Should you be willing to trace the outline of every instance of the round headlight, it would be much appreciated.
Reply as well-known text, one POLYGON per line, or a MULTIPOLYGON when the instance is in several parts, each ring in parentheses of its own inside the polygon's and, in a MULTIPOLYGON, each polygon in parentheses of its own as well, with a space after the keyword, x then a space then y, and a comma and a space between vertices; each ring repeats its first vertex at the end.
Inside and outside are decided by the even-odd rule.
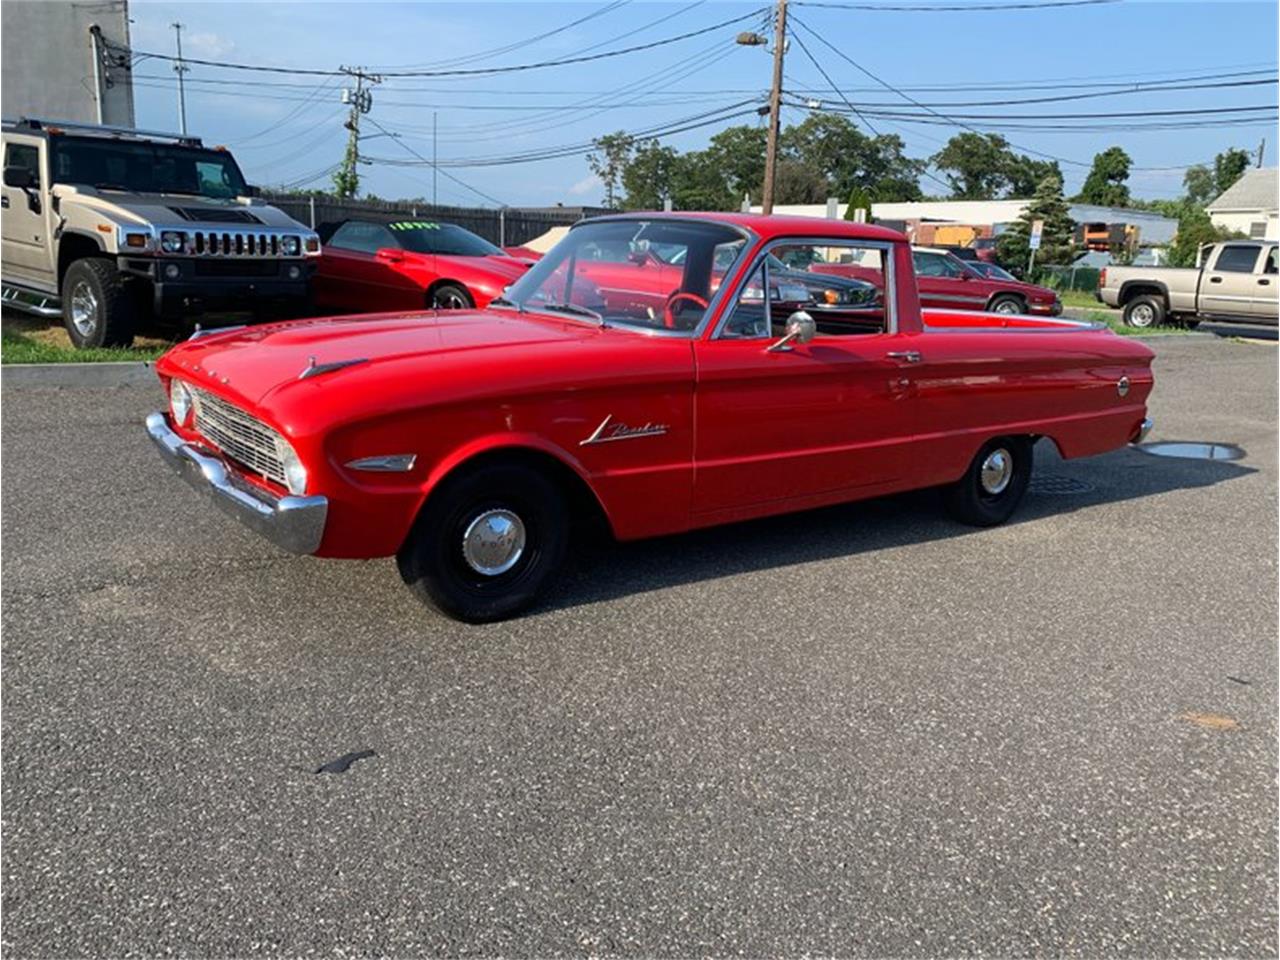
POLYGON ((285 236, 281 238, 280 249, 285 256, 295 256, 299 255, 301 249, 300 240, 297 236, 285 236))
POLYGON ((180 231, 163 231, 161 234, 161 249, 166 253, 180 253, 185 249, 186 237, 184 233, 180 231))
POLYGON ((175 379, 170 382, 170 400, 171 412, 175 423, 179 425, 186 425, 192 406, 192 397, 188 386, 181 380, 175 379))
POLYGON ((275 442, 278 455, 284 470, 286 485, 290 493, 297 496, 304 495, 306 491, 307 471, 290 444, 282 437, 277 437, 275 442))

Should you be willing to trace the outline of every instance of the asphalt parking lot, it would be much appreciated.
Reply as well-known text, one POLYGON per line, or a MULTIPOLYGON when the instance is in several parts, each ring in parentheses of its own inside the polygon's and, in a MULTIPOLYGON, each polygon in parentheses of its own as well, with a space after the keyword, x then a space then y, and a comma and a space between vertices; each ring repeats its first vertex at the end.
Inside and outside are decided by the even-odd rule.
POLYGON ((548 606, 511 623, 468 628, 417 605, 388 561, 358 563, 287 558, 213 510, 166 471, 140 427, 160 388, 3 389, 3 943, 5 956, 466 954, 503 955, 1272 955, 1276 954, 1277 355, 1275 346, 1175 336, 1159 341, 1153 438, 1238 443, 1247 453, 1239 462, 1170 460, 1131 450, 1065 464, 1040 445, 1039 482, 1010 526, 978 532, 949 523, 927 492, 579 555, 548 606), (327 761, 366 748, 377 752, 339 774, 313 772, 327 761))

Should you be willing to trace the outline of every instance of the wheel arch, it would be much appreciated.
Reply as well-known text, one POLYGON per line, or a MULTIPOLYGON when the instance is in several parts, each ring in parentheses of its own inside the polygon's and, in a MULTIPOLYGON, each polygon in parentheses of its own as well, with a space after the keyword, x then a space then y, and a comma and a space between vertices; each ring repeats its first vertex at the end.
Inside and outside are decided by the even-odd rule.
POLYGON ((429 284, 424 293, 426 305, 431 306, 436 291, 443 286, 450 285, 461 288, 467 295, 474 307, 477 301, 476 297, 469 285, 461 280, 449 277, 440 277, 429 284))
POLYGON ((63 232, 58 242, 57 283, 60 289, 65 274, 70 265, 77 260, 93 257, 108 258, 105 249, 98 238, 77 230, 63 232))
POLYGON ((574 524, 614 534, 614 525, 607 508, 590 482, 589 476, 579 462, 551 443, 532 435, 513 437, 505 435, 501 437, 482 438, 465 445, 439 461, 429 474, 422 487, 423 494, 415 514, 416 519, 446 480, 464 472, 499 462, 521 463, 543 472, 564 492, 574 524))
POLYGON ((997 290, 988 297, 984 310, 989 311, 994 303, 1000 299, 1013 299, 1019 302, 1022 308, 1022 312, 1026 312, 1029 307, 1029 301, 1026 295, 1016 291, 1006 290, 997 290))
POLYGON ((1167 311, 1169 303, 1169 298, 1167 285, 1161 281, 1144 279, 1126 281, 1121 285, 1118 295, 1118 305, 1123 306, 1135 297, 1145 295, 1153 295, 1164 299, 1167 311))

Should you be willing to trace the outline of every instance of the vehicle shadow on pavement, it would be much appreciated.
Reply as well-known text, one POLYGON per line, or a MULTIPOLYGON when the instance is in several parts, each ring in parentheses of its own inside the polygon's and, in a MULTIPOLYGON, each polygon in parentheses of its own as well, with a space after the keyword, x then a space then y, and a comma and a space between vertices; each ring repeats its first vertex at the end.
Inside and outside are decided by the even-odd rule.
MULTIPOLYGON (((633 543, 582 542, 572 553, 558 587, 547 598, 543 609, 562 609, 707 580, 874 551, 981 534, 982 530, 955 522, 946 515, 936 488, 745 522, 633 543)), ((1006 527, 1027 524, 1105 505, 1181 490, 1203 489, 1257 472, 1255 468, 1234 462, 1165 458, 1130 448, 1088 459, 1064 461, 1050 443, 1041 441, 1036 447, 1033 486, 1006 527)))

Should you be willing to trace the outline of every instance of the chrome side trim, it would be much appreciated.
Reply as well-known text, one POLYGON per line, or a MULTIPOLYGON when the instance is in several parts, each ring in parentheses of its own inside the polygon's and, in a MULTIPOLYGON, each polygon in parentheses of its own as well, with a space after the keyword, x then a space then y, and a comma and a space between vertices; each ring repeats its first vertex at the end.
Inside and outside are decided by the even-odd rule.
POLYGON ((321 543, 327 518, 327 498, 320 496, 278 496, 252 484, 233 467, 212 451, 185 440, 170 429, 165 415, 157 411, 145 419, 147 431, 163 460, 191 486, 211 498, 218 507, 286 551, 302 555, 315 553, 321 543))
POLYGON ((297 378, 303 380, 322 375, 329 372, 333 372, 351 366, 368 362, 367 358, 356 358, 338 361, 334 361, 318 365, 314 356, 309 356, 307 364, 297 378))
POLYGON ((345 464, 348 469, 372 472, 406 472, 412 469, 416 461, 416 454, 400 454, 398 455, 384 455, 361 458, 350 461, 345 464))

